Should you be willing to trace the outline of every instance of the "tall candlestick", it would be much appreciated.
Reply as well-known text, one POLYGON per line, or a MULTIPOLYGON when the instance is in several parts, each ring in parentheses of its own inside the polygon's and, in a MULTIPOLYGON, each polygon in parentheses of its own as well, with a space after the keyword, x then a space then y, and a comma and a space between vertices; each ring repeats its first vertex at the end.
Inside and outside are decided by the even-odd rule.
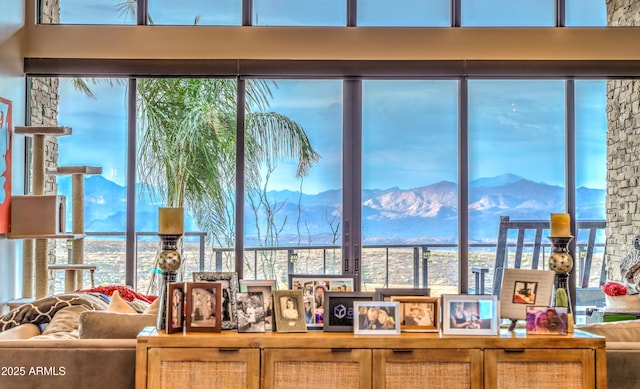
POLYGON ((571 236, 570 229, 570 215, 567 213, 551 213, 551 237, 567 237, 571 236))
POLYGON ((182 235, 184 232, 184 212, 183 208, 179 207, 169 207, 165 208, 158 208, 158 234, 173 235, 182 235))

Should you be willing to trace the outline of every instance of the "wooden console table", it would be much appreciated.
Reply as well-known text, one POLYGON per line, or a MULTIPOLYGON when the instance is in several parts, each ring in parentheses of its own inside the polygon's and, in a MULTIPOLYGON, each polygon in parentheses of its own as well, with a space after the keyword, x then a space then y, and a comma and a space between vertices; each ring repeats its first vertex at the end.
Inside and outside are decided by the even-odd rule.
POLYGON ((244 388, 315 388, 320 387, 350 389, 425 387, 427 382, 437 388, 519 388, 559 387, 563 388, 606 389, 606 366, 605 339, 579 331, 567 336, 528 336, 519 329, 512 333, 504 330, 497 336, 445 336, 435 333, 405 333, 379 336, 321 332, 293 333, 238 333, 234 331, 211 333, 166 334, 149 326, 138 335, 136 360, 136 388, 186 387, 193 388, 225 387, 244 388))

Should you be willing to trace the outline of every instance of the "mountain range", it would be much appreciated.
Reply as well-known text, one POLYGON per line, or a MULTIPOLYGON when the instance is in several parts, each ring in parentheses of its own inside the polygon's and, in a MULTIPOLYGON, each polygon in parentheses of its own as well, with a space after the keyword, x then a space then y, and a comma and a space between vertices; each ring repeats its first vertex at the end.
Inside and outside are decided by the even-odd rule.
MULTIPOLYGON (((374 244, 427 242, 454 243, 457 236, 457 183, 444 181, 410 189, 391 188, 387 189, 364 189, 362 193, 362 231, 363 243, 374 244)), ((495 241, 500 216, 508 215, 513 219, 548 219, 550 213, 564 211, 564 188, 531 181, 513 174, 506 174, 497 177, 483 178, 470 182, 469 191, 469 235, 472 242, 488 242, 495 241)), ((306 194, 295 191, 272 191, 267 194, 273 209, 277 209, 274 224, 280 231, 277 237, 280 245, 314 245, 333 244, 340 235, 342 224, 340 217, 342 208, 340 190, 330 190, 316 194, 306 194)), ((126 188, 99 176, 85 177, 85 231, 125 231, 126 219, 126 188)), ((604 220, 605 200, 605 190, 579 187, 576 194, 577 209, 576 214, 579 220, 604 220)), ((157 208, 162 205, 145 198, 139 198, 136 207, 136 227, 138 231, 157 232, 157 208)), ((249 206, 245 204, 245 216, 246 246, 258 244, 259 238, 257 224, 261 226, 260 231, 265 231, 264 212, 255 213, 249 206)), ((59 193, 67 196, 67 226, 71 226, 71 181, 69 177, 58 177, 59 193)), ((199 231, 193 219, 187 214, 185 218, 185 231, 199 231)))

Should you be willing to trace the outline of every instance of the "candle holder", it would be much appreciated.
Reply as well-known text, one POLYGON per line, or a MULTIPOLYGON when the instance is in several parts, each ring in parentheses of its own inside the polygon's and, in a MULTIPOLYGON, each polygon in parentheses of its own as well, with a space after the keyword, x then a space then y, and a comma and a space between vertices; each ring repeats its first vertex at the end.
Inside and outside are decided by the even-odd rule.
POLYGON ((555 272, 554 285, 551 302, 551 307, 562 307, 567 308, 567 330, 573 331, 573 318, 571 298, 569 291, 569 274, 573 268, 574 260, 568 249, 569 244, 573 238, 573 236, 560 237, 556 236, 552 236, 548 237, 552 244, 552 251, 548 260, 549 269, 555 272))
POLYGON ((182 262, 180 252, 178 248, 180 242, 183 234, 158 234, 161 242, 161 250, 158 256, 157 264, 162 271, 162 282, 160 288, 159 296, 160 300, 156 325, 156 330, 162 330, 166 328, 166 317, 167 291, 168 283, 176 281, 177 271, 180 267, 182 262))

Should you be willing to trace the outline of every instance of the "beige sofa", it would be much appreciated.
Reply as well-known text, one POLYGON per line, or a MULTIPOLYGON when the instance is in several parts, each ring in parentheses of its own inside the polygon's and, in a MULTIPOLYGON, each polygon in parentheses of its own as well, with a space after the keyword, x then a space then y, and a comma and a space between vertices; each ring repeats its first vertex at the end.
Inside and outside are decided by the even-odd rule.
POLYGON ((640 387, 640 320, 630 320, 628 321, 622 321, 592 324, 580 327, 580 329, 606 338, 607 372, 607 376, 608 388, 617 389, 636 389, 640 387))
POLYGON ((25 314, 30 310, 23 306, 23 314, 6 315, 0 318, 0 325, 11 327, 0 332, 0 388, 97 388, 102 387, 131 389, 135 388, 135 366, 136 336, 146 326, 155 326, 156 316, 151 305, 141 313, 124 309, 122 304, 129 305, 116 297, 121 307, 117 307, 113 304, 88 304, 84 301, 63 307, 50 308, 50 304, 46 305, 48 311, 34 306, 34 314, 25 314), (18 316, 20 320, 9 325, 1 319, 18 316), (47 312, 51 319, 42 319, 39 311, 47 312))

